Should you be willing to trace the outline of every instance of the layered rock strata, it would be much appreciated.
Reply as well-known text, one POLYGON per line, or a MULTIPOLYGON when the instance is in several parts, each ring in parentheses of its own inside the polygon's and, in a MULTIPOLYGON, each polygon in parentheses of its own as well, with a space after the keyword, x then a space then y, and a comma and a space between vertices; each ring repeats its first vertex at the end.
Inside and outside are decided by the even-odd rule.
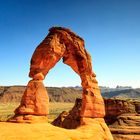
POLYGON ((111 99, 107 99, 105 100, 106 110, 106 114, 105 119, 107 124, 108 124, 111 131, 114 137, 114 140, 121 140, 119 139, 126 140, 139 140, 140 138, 140 103, 139 101, 127 100, 111 99))

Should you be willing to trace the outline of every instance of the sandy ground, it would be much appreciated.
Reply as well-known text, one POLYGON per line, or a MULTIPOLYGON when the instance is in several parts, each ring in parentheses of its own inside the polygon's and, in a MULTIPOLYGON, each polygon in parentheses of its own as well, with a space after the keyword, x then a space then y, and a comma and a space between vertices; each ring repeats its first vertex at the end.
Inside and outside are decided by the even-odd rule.
POLYGON ((89 126, 90 125, 85 125, 78 128, 77 129, 69 130, 53 126, 51 124, 47 123, 37 123, 33 124, 21 123, 14 123, 4 122, 0 122, 0 140, 112 140, 109 133, 108 132, 108 128, 107 130, 105 124, 96 120, 94 121, 96 122, 89 126))

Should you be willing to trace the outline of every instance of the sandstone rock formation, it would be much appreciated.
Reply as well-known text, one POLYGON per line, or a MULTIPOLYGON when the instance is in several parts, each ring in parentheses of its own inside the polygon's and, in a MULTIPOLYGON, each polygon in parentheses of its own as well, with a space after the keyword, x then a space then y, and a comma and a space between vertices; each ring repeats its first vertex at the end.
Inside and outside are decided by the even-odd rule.
POLYGON ((121 140, 119 139, 126 140, 139 140, 140 138, 140 102, 136 101, 115 99, 105 99, 106 110, 106 114, 105 119, 107 124, 108 124, 113 135, 115 140, 121 140))
POLYGON ((81 119, 80 112, 81 112, 82 100, 77 98, 75 102, 75 103, 74 107, 68 112, 64 111, 51 123, 55 126, 57 126, 68 129, 74 129, 80 126, 81 119))
MULTIPOLYGON (((107 124, 111 124, 115 122, 118 116, 122 115, 123 114, 135 114, 137 113, 138 115, 137 105, 136 107, 135 102, 127 101, 128 100, 113 99, 104 99, 105 104, 105 108, 106 112, 105 119, 107 123, 107 124)), ((138 105, 138 102, 137 103, 138 105)))
POLYGON ((105 140, 112 140, 111 134, 103 119, 105 112, 104 102, 99 90, 98 83, 95 78, 96 76, 92 70, 91 59, 90 55, 89 55, 84 46, 84 40, 68 29, 60 27, 54 27, 49 30, 50 31, 46 38, 42 41, 33 54, 31 61, 30 71, 29 76, 33 79, 29 82, 27 87, 22 98, 20 106, 15 110, 15 116, 9 121, 16 122, 30 122, 39 120, 35 118, 42 117, 41 120, 48 114, 48 97, 42 82, 49 71, 49 70, 53 68, 58 61, 62 58, 64 63, 70 66, 80 77, 82 82, 81 84, 83 89, 82 100, 82 104, 80 112, 80 125, 79 130, 85 132, 85 126, 88 130, 92 131, 95 124, 99 131, 100 130, 104 132, 106 138, 102 138, 105 140))
POLYGON ((82 101, 82 108, 80 114, 81 117, 98 118, 103 118, 105 114, 104 103, 104 102, 101 96, 99 87, 97 82, 95 78, 97 76, 92 72, 91 58, 84 46, 84 40, 68 29, 60 27, 54 27, 49 30, 50 31, 46 38, 42 41, 33 54, 31 61, 30 71, 29 76, 34 80, 30 81, 24 94, 20 105, 15 111, 16 116, 17 115, 47 115, 48 111, 48 98, 45 91, 42 81, 45 77, 49 71, 49 70, 53 68, 58 61, 62 58, 64 63, 68 65, 80 76, 82 83, 81 83, 83 88, 82 101), (37 95, 39 91, 40 95, 37 95), (38 96, 42 96, 39 99, 38 96), (46 95, 47 99, 44 98, 46 95))
POLYGON ((91 124, 87 124, 77 129, 72 130, 64 129, 57 127, 54 126, 48 123, 35 123, 28 125, 30 124, 22 123, 10 123, 0 122, 0 140, 110 140, 109 138, 108 131, 105 131, 105 129, 109 129, 104 126, 105 123, 104 123, 102 118, 95 118, 88 121, 93 121, 88 123, 90 123, 91 124))
POLYGON ((47 118, 45 117, 49 112, 48 108, 49 100, 46 89, 45 88, 42 82, 43 81, 37 80, 30 80, 28 84, 23 96, 21 102, 20 106, 15 110, 15 116, 8 121, 17 122, 37 122, 43 121, 41 120, 47 121, 47 118))
POLYGON ((104 104, 103 100, 100 94, 100 90, 99 89, 98 84, 95 78, 97 76, 92 72, 91 58, 84 46, 84 40, 68 29, 59 27, 54 27, 49 30, 50 31, 48 35, 43 41, 36 49, 32 57, 31 62, 31 66, 29 76, 34 79, 42 79, 42 81, 52 67, 53 68, 58 61, 62 58, 63 58, 63 62, 71 67, 80 77, 82 82, 83 92, 81 115, 83 117, 100 117, 104 117, 105 113, 104 104))
MULTIPOLYGON (((129 140, 133 139, 134 140, 138 140, 140 137, 140 109, 138 109, 138 107, 140 104, 140 102, 133 101, 129 101, 117 99, 104 99, 105 103, 106 113, 105 120, 109 127, 113 135, 115 140, 121 140, 119 139, 125 140, 129 140)), ((81 99, 77 99, 73 108, 69 112, 63 111, 52 123, 53 125, 58 126, 63 128, 72 129, 79 127, 81 125, 80 120, 81 119, 80 114, 82 104, 82 100, 81 99)))
POLYGON ((15 114, 19 114, 24 115, 28 114, 31 115, 47 115, 49 110, 48 111, 48 106, 47 106, 49 102, 46 89, 45 88, 42 82, 42 81, 35 80, 31 80, 28 84, 23 96, 21 102, 20 106, 15 110, 15 114))

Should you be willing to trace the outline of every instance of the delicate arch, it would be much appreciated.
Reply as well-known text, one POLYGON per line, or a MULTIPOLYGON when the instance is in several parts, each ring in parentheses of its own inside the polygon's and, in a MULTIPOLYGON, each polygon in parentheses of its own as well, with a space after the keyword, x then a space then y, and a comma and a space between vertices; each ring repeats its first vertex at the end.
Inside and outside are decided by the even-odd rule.
POLYGON ((44 86, 42 81, 45 77, 51 68, 53 68, 58 61, 62 58, 63 58, 63 62, 71 67, 80 77, 82 82, 81 84, 83 89, 82 100, 81 116, 82 118, 86 117, 91 118, 100 118, 104 117, 105 113, 104 102, 101 96, 99 87, 97 82, 95 78, 97 76, 92 72, 91 58, 84 46, 84 40, 68 29, 60 27, 54 27, 49 30, 49 34, 47 36, 40 44, 35 50, 32 57, 29 75, 33 79, 29 82, 22 98, 21 102, 19 106, 15 111, 15 115, 11 121, 18 122, 28 122, 36 120, 36 116, 40 116, 42 120, 42 116, 46 116, 48 114, 49 110, 49 98, 47 94, 46 88, 44 86), (32 115, 33 116, 28 116, 28 115, 32 115))
POLYGON ((44 78, 52 67, 54 67, 57 62, 62 58, 63 58, 63 62, 71 67, 80 77, 82 82, 83 92, 83 102, 81 114, 83 116, 89 117, 88 116, 92 117, 101 116, 103 117, 105 113, 104 112, 104 104, 102 98, 100 94, 100 91, 98 87, 98 84, 95 78, 97 76, 92 72, 91 58, 89 54, 86 50, 84 44, 84 40, 80 37, 68 29, 60 27, 54 27, 49 30, 49 33, 46 38, 42 41, 33 54, 31 61, 31 64, 29 76, 33 78, 34 79, 38 79, 39 75, 43 75, 44 78))
MULTIPOLYGON (((33 54, 31 61, 31 66, 29 76, 33 78, 34 78, 35 75, 39 73, 42 73, 44 76, 45 77, 51 68, 54 67, 57 62, 62 58, 63 58, 63 62, 68 65, 80 76, 82 81, 83 81, 84 76, 87 75, 93 77, 95 77, 95 74, 93 74, 92 69, 91 62, 91 58, 90 56, 85 49, 84 44, 84 40, 80 37, 75 34, 68 29, 64 28, 56 27, 52 27, 54 28, 51 28, 49 33, 47 37, 42 41, 33 54)), ((86 85, 89 86, 91 85, 86 85)))

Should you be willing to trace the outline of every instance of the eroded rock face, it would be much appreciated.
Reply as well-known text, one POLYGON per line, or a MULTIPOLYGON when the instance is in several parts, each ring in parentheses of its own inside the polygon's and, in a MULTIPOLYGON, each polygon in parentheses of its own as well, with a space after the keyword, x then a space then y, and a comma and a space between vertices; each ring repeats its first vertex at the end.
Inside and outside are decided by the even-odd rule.
MULTIPOLYGON (((15 111, 15 116, 9 120, 13 122, 38 122, 38 120, 41 116, 41 120, 46 120, 45 115, 49 114, 48 113, 48 97, 43 84, 42 81, 45 77, 49 71, 49 70, 53 68, 58 61, 62 58, 64 63, 70 66, 80 77, 82 82, 81 84, 83 89, 82 100, 82 104, 76 105, 73 109, 68 117, 74 117, 72 118, 67 118, 64 124, 68 123, 69 124, 75 124, 70 127, 77 127, 80 122, 80 126, 76 130, 83 134, 86 133, 86 135, 80 139, 90 139, 113 140, 112 136, 103 118, 105 114, 104 102, 99 90, 98 83, 95 78, 96 76, 92 70, 91 59, 90 55, 89 55, 84 46, 84 40, 68 29, 59 27, 55 27, 48 30, 50 31, 46 38, 41 43, 36 49, 32 56, 30 70, 29 75, 33 80, 30 81, 25 91, 20 105, 15 111), (81 106, 80 110, 76 110, 78 106, 81 106), (72 122, 70 121, 75 121, 76 118, 77 123, 72 122), (79 118, 77 117, 79 114, 79 118)), ((59 120, 59 126, 64 125, 60 122, 64 120, 59 120)), ((61 114, 59 118, 61 119, 61 114)), ((64 112, 63 115, 64 116, 64 112)))
POLYGON ((127 100, 113 99, 106 99, 105 102, 106 110, 106 114, 105 119, 107 124, 108 124, 113 135, 115 140, 121 140, 119 139, 125 140, 129 140, 133 139, 134 140, 138 140, 140 137, 140 108, 139 110, 140 102, 138 101, 127 100))
POLYGON ((137 113, 136 111, 136 107, 134 103, 135 102, 130 102, 125 100, 115 99, 104 99, 105 105, 106 114, 105 118, 107 123, 110 124, 111 124, 117 120, 117 116, 121 115, 122 114, 133 114, 137 113))
MULTIPOLYGON (((138 106, 140 106, 140 102, 136 101, 129 101, 117 99, 104 99, 105 105, 106 114, 104 118, 105 118, 105 120, 108 125, 117 124, 117 123, 121 125, 122 124, 124 124, 124 122, 121 122, 121 119, 126 118, 127 121, 125 122, 129 122, 129 118, 131 121, 131 117, 127 117, 130 115, 131 116, 139 116, 140 114, 140 110, 138 110, 138 106), (118 121, 120 118, 120 122, 118 121)), ((61 125, 61 127, 71 129, 78 127, 80 124, 80 118, 81 118, 80 114, 82 106, 82 99, 78 98, 77 98, 75 102, 75 104, 73 108, 68 112, 65 111, 60 114, 52 123, 53 125, 60 126, 59 124, 62 124, 61 125), (71 124, 69 125, 70 124, 66 122, 71 122, 71 124), (60 119, 61 121, 61 123, 60 123, 60 119)))
POLYGON ((55 126, 57 126, 68 129, 74 129, 80 126, 81 117, 80 116, 81 108, 82 104, 82 100, 77 98, 75 102, 75 103, 74 107, 68 112, 64 111, 51 123, 55 126))
POLYGON ((45 87, 44 86, 42 81, 40 80, 30 80, 28 84, 25 91, 21 101, 20 105, 15 111, 15 116, 9 119, 8 121, 13 122, 17 122, 21 123, 25 122, 26 123, 43 122, 47 122, 47 117, 46 117, 49 112, 48 108, 49 102, 49 98, 45 87))
POLYGON ((48 108, 49 100, 49 99, 46 89, 43 84, 42 81, 36 80, 33 80, 29 81, 29 82, 22 98, 20 106, 15 110, 15 114, 18 115, 27 115, 25 114, 32 115, 47 115, 49 112, 48 108))
MULTIPOLYGON (((114 140, 120 140, 120 139, 124 140, 128 140, 132 139, 134 140, 138 140, 138 137, 140 137, 140 116, 139 112, 138 107, 140 104, 140 102, 136 101, 129 101, 117 99, 104 99, 105 101, 106 113, 105 120, 109 127, 114 137, 114 140)), ((77 99, 73 108, 68 112, 62 112, 52 123, 53 125, 69 129, 73 129, 81 127, 81 124, 86 124, 90 124, 90 120, 92 123, 92 119, 86 118, 81 118, 80 113, 82 104, 82 100, 81 99, 77 99), (83 123, 82 122, 81 120, 83 120, 83 123)), ((108 129, 104 131, 106 131, 107 132, 109 136, 110 135, 108 129)))
POLYGON ((50 69, 52 69, 58 61, 62 58, 63 58, 63 62, 71 67, 81 78, 83 90, 83 93, 81 115, 83 117, 89 117, 96 118, 101 117, 101 118, 105 116, 104 102, 101 96, 99 87, 97 82, 95 78, 96 76, 92 70, 91 59, 90 55, 89 55, 84 46, 84 40, 68 29, 59 27, 54 27, 49 30, 50 31, 48 35, 43 41, 36 49, 32 57, 31 62, 31 66, 29 76, 33 78, 33 79, 37 79, 41 77, 41 79, 46 76, 50 69))
POLYGON ((43 84, 42 81, 46 76, 50 69, 52 69, 58 61, 62 58, 64 63, 70 66, 80 77, 82 82, 81 84, 83 89, 82 100, 82 106, 80 112, 80 116, 84 118, 84 117, 91 118, 103 118, 105 114, 104 102, 99 89, 97 80, 95 79, 96 75, 94 73, 92 69, 91 60, 91 58, 89 54, 86 50, 84 44, 84 40, 68 29, 60 27, 54 27, 49 30, 49 34, 47 36, 40 44, 35 50, 32 57, 29 75, 33 80, 29 82, 29 83, 23 96, 22 99, 20 106, 15 110, 15 114, 18 115, 47 115, 48 113, 48 97, 43 84))

